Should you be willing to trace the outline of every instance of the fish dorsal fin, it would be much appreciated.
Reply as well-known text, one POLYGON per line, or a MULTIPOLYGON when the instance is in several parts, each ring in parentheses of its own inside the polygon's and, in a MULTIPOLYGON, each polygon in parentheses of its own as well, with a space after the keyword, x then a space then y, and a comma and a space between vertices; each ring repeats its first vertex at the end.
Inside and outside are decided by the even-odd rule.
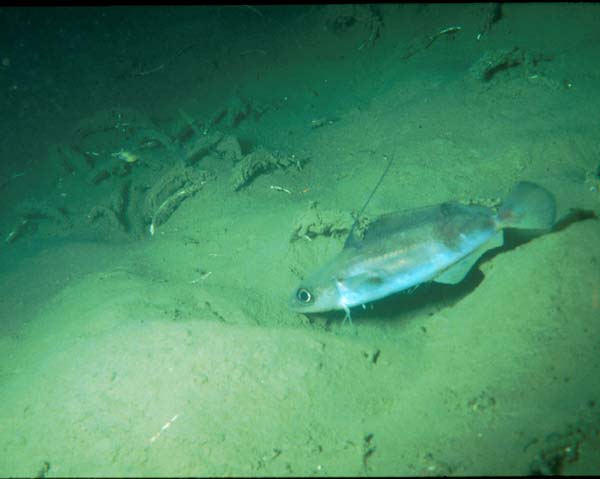
POLYGON ((343 248, 359 248, 371 241, 375 241, 379 238, 391 235, 399 231, 406 230, 419 225, 426 221, 433 215, 437 213, 439 206, 427 206, 407 210, 403 210, 382 215, 374 220, 369 222, 363 227, 355 227, 346 240, 343 248))
POLYGON ((356 227, 359 222, 362 215, 376 192, 383 181, 388 172, 391 167, 394 160, 394 156, 392 156, 389 161, 385 169, 374 188, 371 192, 369 196, 363 205, 351 228, 345 243, 343 247, 352 247, 352 245, 356 240, 360 240, 360 236, 356 236, 355 231, 356 227))
POLYGON ((343 249, 353 248, 357 248, 361 246, 362 240, 356 231, 355 227, 349 234, 344 243, 343 249))

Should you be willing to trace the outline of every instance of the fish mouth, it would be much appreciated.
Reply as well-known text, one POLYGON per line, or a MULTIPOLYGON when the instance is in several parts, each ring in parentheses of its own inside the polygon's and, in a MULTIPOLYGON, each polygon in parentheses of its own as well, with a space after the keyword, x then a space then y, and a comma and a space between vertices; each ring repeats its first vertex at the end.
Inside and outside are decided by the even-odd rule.
POLYGON ((310 309, 311 304, 301 303, 299 302, 296 296, 296 293, 293 293, 290 297, 288 301, 288 309, 295 312, 302 313, 311 312, 310 309))
POLYGON ((309 302, 303 301, 298 296, 301 291, 305 290, 307 294, 311 295, 306 288, 300 286, 297 287, 289 298, 288 303, 288 308, 294 312, 303 313, 308 313, 319 312, 321 311, 315 304, 314 300, 309 302))

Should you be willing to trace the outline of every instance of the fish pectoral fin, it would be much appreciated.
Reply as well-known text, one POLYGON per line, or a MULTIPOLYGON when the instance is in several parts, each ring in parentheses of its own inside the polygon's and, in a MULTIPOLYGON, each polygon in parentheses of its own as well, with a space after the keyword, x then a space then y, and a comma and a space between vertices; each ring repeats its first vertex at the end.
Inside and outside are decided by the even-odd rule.
POLYGON ((342 284, 345 288, 351 290, 355 290, 360 287, 369 286, 378 286, 385 282, 385 275, 381 274, 377 271, 371 271, 367 272, 337 280, 338 284, 342 284))
POLYGON ((475 252, 470 254, 446 270, 434 279, 435 282, 447 284, 456 284, 462 281, 482 254, 478 249, 475 252))
POLYGON ((503 243, 503 235, 502 231, 498 231, 492 238, 480 247, 446 270, 434 279, 435 282, 447 284, 456 284, 463 280, 481 256, 488 250, 501 246, 503 243))

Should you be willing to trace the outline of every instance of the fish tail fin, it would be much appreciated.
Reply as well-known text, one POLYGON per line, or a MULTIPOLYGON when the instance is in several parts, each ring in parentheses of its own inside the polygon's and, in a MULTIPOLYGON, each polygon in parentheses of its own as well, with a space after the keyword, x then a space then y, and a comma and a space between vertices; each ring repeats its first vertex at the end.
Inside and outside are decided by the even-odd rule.
POLYGON ((555 221, 556 209, 556 202, 553 194, 544 188, 536 184, 529 182, 519 182, 513 188, 503 203, 498 213, 497 217, 500 227, 542 230, 546 230, 551 229, 555 221))

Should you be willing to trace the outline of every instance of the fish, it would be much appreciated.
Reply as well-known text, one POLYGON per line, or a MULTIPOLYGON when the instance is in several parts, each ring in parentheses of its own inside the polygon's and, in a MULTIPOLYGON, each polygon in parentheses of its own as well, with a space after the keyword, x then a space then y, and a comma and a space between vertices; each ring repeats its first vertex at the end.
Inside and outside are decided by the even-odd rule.
POLYGON ((497 210, 486 206, 462 204, 456 201, 449 201, 436 205, 388 213, 371 222, 362 236, 352 229, 341 251, 298 285, 289 298, 288 305, 291 310, 300 313, 317 313, 338 310, 346 311, 344 321, 351 320, 350 308, 368 303, 431 281, 446 284, 459 284, 483 254, 489 250, 503 245, 505 228, 550 231, 555 222, 556 204, 554 195, 540 185, 522 180, 515 185, 497 210))

